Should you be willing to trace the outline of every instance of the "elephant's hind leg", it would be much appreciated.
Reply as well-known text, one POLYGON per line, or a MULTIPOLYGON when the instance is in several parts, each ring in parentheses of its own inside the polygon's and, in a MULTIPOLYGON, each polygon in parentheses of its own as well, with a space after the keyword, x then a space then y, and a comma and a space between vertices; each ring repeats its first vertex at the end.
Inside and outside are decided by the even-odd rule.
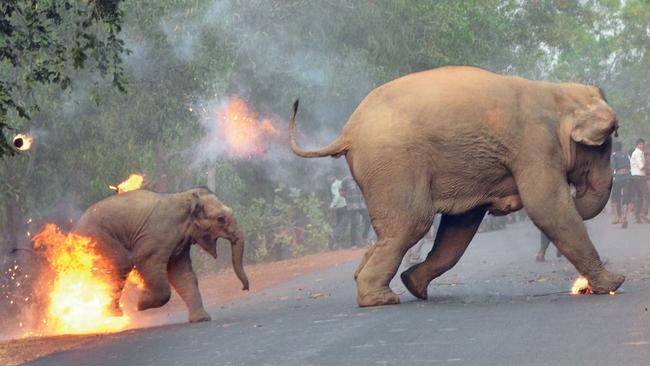
POLYGON ((166 304, 169 300, 171 296, 171 291, 167 276, 167 259, 154 256, 144 256, 145 260, 138 260, 136 257, 136 266, 144 281, 144 288, 140 295, 137 306, 138 311, 145 310, 151 308, 157 308, 166 304))
POLYGON ((179 257, 171 261, 168 265, 168 275, 169 281, 173 287, 185 303, 189 312, 189 322, 211 321, 211 317, 204 309, 198 285, 198 281, 191 264, 191 260, 188 247, 179 257))
POLYGON ((92 236, 96 239, 97 246, 106 260, 101 263, 97 264, 100 273, 106 274, 106 278, 110 285, 110 290, 111 301, 106 310, 111 316, 122 316, 123 313, 120 307, 120 300, 127 277, 133 266, 133 262, 130 258, 129 254, 121 243, 109 237, 97 234, 92 236))
POLYGON ((427 290, 428 284, 434 279, 450 269, 456 264, 463 254, 477 230, 485 214, 484 208, 478 208, 463 214, 453 216, 447 215, 443 215, 439 229, 436 236, 434 244, 425 261, 419 264, 413 266, 401 274, 402 281, 411 294, 421 299, 427 299, 428 295, 427 290))
MULTIPOLYGON (((395 187, 395 185, 384 185, 385 189, 373 192, 367 196, 369 210, 373 224, 378 236, 377 242, 368 252, 362 261, 356 274, 357 286, 357 301, 360 307, 387 305, 399 303, 399 296, 390 289, 389 284, 397 271, 406 251, 425 235, 432 223, 434 214, 428 184, 424 183, 418 186, 414 185, 412 190, 407 187, 395 187)), ((392 174, 391 180, 396 176, 392 174)))

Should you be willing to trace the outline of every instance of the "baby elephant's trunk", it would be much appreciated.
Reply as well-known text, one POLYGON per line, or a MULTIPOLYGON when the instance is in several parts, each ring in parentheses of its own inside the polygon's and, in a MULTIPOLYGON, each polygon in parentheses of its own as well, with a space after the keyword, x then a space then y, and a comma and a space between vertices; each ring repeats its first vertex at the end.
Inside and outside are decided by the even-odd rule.
POLYGON ((244 236, 242 232, 237 228, 234 236, 229 240, 231 241, 232 261, 233 268, 236 275, 242 283, 243 287, 243 290, 249 290, 249 282, 246 274, 243 267, 244 243, 244 236))

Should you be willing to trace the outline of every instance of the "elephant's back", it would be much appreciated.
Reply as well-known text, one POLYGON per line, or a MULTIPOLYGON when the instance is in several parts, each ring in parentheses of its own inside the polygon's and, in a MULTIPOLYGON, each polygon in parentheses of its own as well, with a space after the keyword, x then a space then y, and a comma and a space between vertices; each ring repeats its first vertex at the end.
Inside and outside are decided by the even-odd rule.
POLYGON ((410 74, 389 82, 375 89, 363 100, 350 118, 344 129, 344 133, 352 135, 361 134, 368 143, 389 143, 399 137, 407 140, 421 138, 446 138, 445 133, 461 130, 473 130, 486 121, 491 113, 493 117, 508 120, 517 109, 517 94, 530 82, 524 78, 500 75, 480 68, 468 66, 446 66, 431 70, 410 74), (372 141, 374 135, 385 141, 372 141))
POLYGON ((93 204, 86 210, 75 226, 74 232, 84 235, 97 235, 103 232, 113 233, 114 232, 126 232, 130 227, 135 225, 156 203, 159 199, 160 194, 154 192, 143 190, 137 190, 108 197, 93 204))

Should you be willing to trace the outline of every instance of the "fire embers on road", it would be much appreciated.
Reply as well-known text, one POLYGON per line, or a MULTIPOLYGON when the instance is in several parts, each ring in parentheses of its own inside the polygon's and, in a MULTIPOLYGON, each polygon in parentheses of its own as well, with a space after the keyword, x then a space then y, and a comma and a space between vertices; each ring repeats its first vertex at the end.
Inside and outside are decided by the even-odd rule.
MULTIPOLYGON (((581 276, 575 280, 573 284, 571 290, 571 294, 573 295, 584 294, 593 294, 593 293, 586 278, 582 276, 581 276)), ((615 294, 614 290, 608 294, 611 295, 615 295, 615 294)))

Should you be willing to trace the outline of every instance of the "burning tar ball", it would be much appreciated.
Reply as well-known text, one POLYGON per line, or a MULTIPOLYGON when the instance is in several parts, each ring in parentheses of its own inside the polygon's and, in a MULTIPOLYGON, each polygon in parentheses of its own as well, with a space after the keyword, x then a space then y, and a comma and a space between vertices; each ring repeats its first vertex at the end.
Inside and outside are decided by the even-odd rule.
POLYGON ((25 151, 29 150, 33 141, 33 139, 30 135, 24 134, 17 134, 13 139, 12 143, 17 150, 21 151, 25 151))

